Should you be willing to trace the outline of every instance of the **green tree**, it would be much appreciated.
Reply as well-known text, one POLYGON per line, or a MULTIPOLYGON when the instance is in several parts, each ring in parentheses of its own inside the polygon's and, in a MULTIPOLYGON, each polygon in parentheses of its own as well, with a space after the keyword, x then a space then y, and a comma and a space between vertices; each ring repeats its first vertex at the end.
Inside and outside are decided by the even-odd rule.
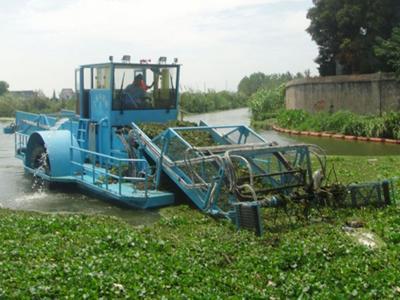
POLYGON ((392 67, 383 59, 377 56, 374 51, 377 37, 388 39, 393 28, 400 22, 400 1, 396 0, 313 0, 314 5, 308 12, 307 17, 312 21, 307 30, 319 47, 319 54, 315 61, 319 64, 319 71, 322 76, 327 75, 336 75, 336 70, 338 65, 342 67, 342 73, 346 74, 363 73, 367 73, 379 71, 392 71, 392 67))
POLYGON ((257 72, 250 75, 249 77, 245 76, 239 83, 238 87, 238 91, 246 96, 249 96, 258 90, 262 85, 265 80, 265 74, 261 72, 257 72))
POLYGON ((252 113, 252 119, 256 121, 261 121, 267 119, 281 109, 284 108, 284 98, 285 86, 286 85, 282 84, 276 88, 270 89, 262 88, 252 95, 249 100, 249 106, 252 113))
POLYGON ((8 92, 9 85, 8 83, 4 81, 0 81, 0 96, 6 93, 7 92, 8 92))
POLYGON ((247 98, 242 95, 238 93, 226 91, 221 91, 217 92, 214 90, 209 90, 206 92, 202 92, 190 90, 181 93, 180 100, 180 108, 184 111, 192 113, 200 113, 209 112, 217 110, 223 110, 241 107, 247 106, 247 98))
POLYGON ((392 34, 390 38, 386 40, 379 38, 377 40, 377 44, 374 50, 376 55, 386 60, 389 65, 393 68, 399 79, 400 77, 400 26, 395 28, 394 27, 392 34))
POLYGON ((244 77, 239 83, 238 88, 238 92, 243 95, 249 97, 260 89, 264 89, 268 90, 270 89, 274 89, 287 82, 293 79, 302 78, 305 76, 299 72, 295 75, 294 75, 289 72, 284 73, 280 74, 265 74, 261 72, 257 72, 259 73, 254 73, 249 76, 244 77))

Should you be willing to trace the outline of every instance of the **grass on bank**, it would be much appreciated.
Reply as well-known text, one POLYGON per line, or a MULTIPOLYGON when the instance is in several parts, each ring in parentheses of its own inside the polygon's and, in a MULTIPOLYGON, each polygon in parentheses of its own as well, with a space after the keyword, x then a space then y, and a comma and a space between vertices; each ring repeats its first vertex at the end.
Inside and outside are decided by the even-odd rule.
MULTIPOLYGON (((400 291, 400 208, 394 205, 383 209, 366 208, 341 210, 333 213, 334 217, 328 222, 298 223, 275 228, 271 220, 266 220, 267 230, 263 238, 258 238, 248 231, 237 232, 228 221, 216 220, 184 205, 162 209, 160 221, 151 226, 135 228, 115 218, 99 216, 71 215, 54 215, 0 210, 0 298, 54 298, 141 297, 150 299, 157 298, 269 298, 303 297, 324 298, 399 298, 400 291), (386 245, 383 249, 372 250, 355 243, 345 235, 341 228, 345 221, 354 218, 363 220, 367 228, 380 236, 386 245)), ((367 157, 332 157, 342 182, 359 181, 399 175, 400 157, 379 157, 376 162, 367 157)))
POLYGON ((303 110, 282 110, 277 114, 276 119, 277 125, 283 128, 293 129, 303 131, 310 131, 339 133, 341 134, 368 137, 373 137, 395 139, 400 139, 400 112, 394 112, 386 113, 381 116, 373 116, 361 115, 346 111, 340 111, 331 114, 325 112, 313 113, 309 113, 303 110))

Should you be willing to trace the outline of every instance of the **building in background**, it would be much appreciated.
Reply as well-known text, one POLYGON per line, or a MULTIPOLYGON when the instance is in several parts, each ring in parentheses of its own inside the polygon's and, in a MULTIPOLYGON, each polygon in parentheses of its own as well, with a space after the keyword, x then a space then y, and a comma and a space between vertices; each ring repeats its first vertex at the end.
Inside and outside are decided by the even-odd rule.
POLYGON ((76 98, 74 97, 76 96, 74 91, 72 90, 74 89, 68 88, 63 88, 60 93, 59 95, 59 99, 62 100, 68 100, 76 98))

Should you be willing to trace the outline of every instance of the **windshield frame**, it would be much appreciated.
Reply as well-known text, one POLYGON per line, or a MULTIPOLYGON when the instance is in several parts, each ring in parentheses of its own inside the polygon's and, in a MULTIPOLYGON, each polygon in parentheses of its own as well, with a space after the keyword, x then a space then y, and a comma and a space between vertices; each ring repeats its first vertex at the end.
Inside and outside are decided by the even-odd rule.
POLYGON ((111 67, 111 77, 112 81, 110 85, 112 92, 113 110, 141 110, 178 109, 179 99, 179 85, 180 65, 176 64, 135 64, 113 63, 111 67), (158 84, 152 87, 150 91, 146 91, 146 98, 148 98, 148 102, 146 106, 132 107, 122 104, 122 94, 125 89, 121 90, 121 86, 126 86, 126 84, 116 83, 116 74, 117 70, 125 70, 133 71, 135 76, 141 72, 147 85, 151 83, 146 81, 149 72, 153 72, 152 76, 154 83, 156 80, 156 73, 158 77, 157 78, 158 84), (167 86, 164 90, 164 94, 163 99, 159 92, 163 89, 160 78, 162 71, 167 69, 168 82, 167 86))

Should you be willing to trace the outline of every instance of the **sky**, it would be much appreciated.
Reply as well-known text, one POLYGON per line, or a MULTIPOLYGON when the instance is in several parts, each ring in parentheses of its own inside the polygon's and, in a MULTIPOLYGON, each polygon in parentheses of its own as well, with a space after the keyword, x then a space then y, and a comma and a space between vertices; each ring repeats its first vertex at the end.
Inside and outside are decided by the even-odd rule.
POLYGON ((210 89, 221 90, 226 89, 234 91, 242 78, 255 72, 273 73, 292 72, 302 72, 309 69, 312 74, 317 74, 315 60, 318 52, 317 47, 305 30, 310 23, 306 17, 307 11, 312 5, 312 0, 117 0, 0 0, 0 35, 2 39, 0 50, 0 79, 8 82, 11 90, 42 90, 50 97, 55 89, 58 94, 61 88, 74 88, 74 71, 79 65, 106 62, 109 56, 113 54, 115 62, 127 53, 135 62, 141 59, 150 59, 154 62, 161 56, 167 56, 170 62, 176 56, 182 65, 181 80, 181 88, 199 90, 210 89))

